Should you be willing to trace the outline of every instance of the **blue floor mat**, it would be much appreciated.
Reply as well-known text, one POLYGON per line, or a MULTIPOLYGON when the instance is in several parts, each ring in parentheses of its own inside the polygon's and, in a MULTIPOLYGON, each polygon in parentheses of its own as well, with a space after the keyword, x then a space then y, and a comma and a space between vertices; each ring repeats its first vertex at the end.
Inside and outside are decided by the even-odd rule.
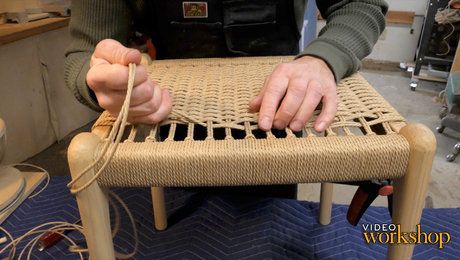
MULTIPOLYGON (((318 204, 285 199, 249 198, 238 198, 222 195, 209 195, 181 189, 167 189, 166 194, 169 226, 166 231, 156 232, 153 228, 151 199, 149 189, 115 189, 116 193, 125 201, 135 217, 139 231, 140 245, 135 259, 360 259, 385 259, 387 246, 380 244, 369 245, 364 242, 362 226, 352 227, 346 220, 347 206, 334 205, 332 224, 323 227, 317 223, 318 204)), ((45 222, 54 221, 74 222, 79 218, 75 200, 66 187, 68 177, 54 177, 45 191, 37 197, 27 200, 1 225, 16 237, 45 222)), ((425 209, 421 223, 423 231, 449 231, 453 240, 442 249, 438 249, 435 245, 416 245, 413 259, 460 259, 460 209, 425 209)), ((35 251, 33 259, 78 259, 76 255, 68 252, 66 242, 61 242, 44 252, 35 251)), ((127 216, 122 214, 122 230, 115 239, 116 249, 121 252, 128 252, 132 249, 133 241, 127 216)), ((371 207, 366 213, 360 223, 390 223, 390 218, 386 208, 371 207)), ((84 244, 84 239, 73 231, 70 235, 84 244)))

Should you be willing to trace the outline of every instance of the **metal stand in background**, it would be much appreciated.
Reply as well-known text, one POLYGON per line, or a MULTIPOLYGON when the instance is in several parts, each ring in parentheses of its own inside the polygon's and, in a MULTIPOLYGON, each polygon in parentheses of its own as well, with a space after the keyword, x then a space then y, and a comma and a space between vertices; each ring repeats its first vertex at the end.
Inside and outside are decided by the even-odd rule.
MULTIPOLYGON (((445 128, 449 128, 460 133, 460 88, 457 86, 460 86, 460 69, 459 65, 460 53, 460 49, 457 49, 457 51, 447 85, 445 90, 441 92, 439 96, 443 100, 444 104, 440 112, 439 116, 441 119, 440 125, 436 129, 438 133, 444 133, 445 128)), ((460 142, 457 142, 453 147, 452 153, 451 153, 446 156, 446 160, 450 162, 454 161, 456 157, 460 154, 460 142)))
MULTIPOLYGON (((441 125, 436 128, 437 132, 442 134, 446 127, 450 128, 458 132, 460 132, 460 115, 449 114, 445 112, 442 110, 440 114, 441 119, 441 125)), ((453 162, 455 159, 460 153, 460 142, 457 142, 453 147, 452 152, 446 156, 446 160, 449 162, 453 162)))
POLYGON ((438 9, 446 7, 448 4, 449 0, 430 0, 428 4, 420 39, 417 50, 416 57, 415 66, 411 69, 412 73, 412 77, 410 85, 411 90, 415 91, 418 84, 418 80, 422 79, 446 82, 441 78, 420 76, 420 72, 422 68, 422 65, 429 65, 431 68, 431 65, 445 65, 450 66, 454 60, 451 58, 442 58, 429 55, 429 49, 430 41, 432 37, 432 30, 435 23, 435 16, 438 10, 438 9))

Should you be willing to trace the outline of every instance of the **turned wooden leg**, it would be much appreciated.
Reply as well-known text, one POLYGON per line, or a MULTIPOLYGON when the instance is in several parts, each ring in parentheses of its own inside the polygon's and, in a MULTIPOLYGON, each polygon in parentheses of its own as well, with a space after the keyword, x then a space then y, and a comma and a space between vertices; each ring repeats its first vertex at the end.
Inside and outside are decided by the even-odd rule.
MULTIPOLYGON (((394 181, 393 224, 401 224, 401 232, 415 232, 416 226, 420 221, 431 173, 432 165, 436 148, 436 140, 432 132, 426 127, 420 124, 410 124, 401 129, 400 134, 404 136, 409 143, 410 149, 410 153, 408 166, 406 174, 403 178, 394 181)), ((393 244, 389 246, 387 259, 411 259, 414 247, 414 244, 400 245, 393 244)))
POLYGON ((332 202, 333 190, 333 184, 331 183, 321 183, 320 207, 319 214, 319 223, 323 225, 328 225, 331 221, 332 202))
MULTIPOLYGON (((108 197, 99 186, 96 180, 95 182, 80 192, 76 194, 77 202, 88 248, 90 258, 100 260, 111 259, 115 259, 113 243, 110 225, 108 197)), ((74 138, 71 143, 68 150, 68 161, 72 178, 74 178, 84 169, 94 161, 93 155, 101 139, 95 135, 90 133, 81 133, 74 138)), ((75 187, 81 186, 94 176, 94 171, 90 169, 80 180, 76 182, 75 187)))
POLYGON ((167 227, 167 217, 165 205, 164 194, 164 188, 162 187, 151 187, 152 202, 153 206, 154 220, 155 229, 161 231, 166 229, 167 227))

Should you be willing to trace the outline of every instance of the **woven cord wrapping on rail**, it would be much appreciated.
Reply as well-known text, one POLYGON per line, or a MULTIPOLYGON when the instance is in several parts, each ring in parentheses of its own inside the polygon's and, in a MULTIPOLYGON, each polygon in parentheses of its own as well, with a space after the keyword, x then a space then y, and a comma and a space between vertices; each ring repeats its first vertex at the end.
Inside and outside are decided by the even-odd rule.
MULTIPOLYGON (((265 79, 279 64, 292 61, 292 56, 276 57, 245 57, 169 60, 157 60, 147 67, 148 77, 170 91, 173 102, 172 111, 166 120, 154 125, 127 125, 117 150, 111 161, 97 179, 98 184, 109 187, 154 186, 165 187, 261 185, 267 184, 359 180, 370 177, 378 178, 383 176, 397 178, 404 174, 408 149, 406 140, 397 134, 400 128, 405 125, 404 120, 372 87, 362 76, 356 74, 341 80, 337 87, 337 112, 331 125, 323 132, 316 132, 313 126, 321 111, 322 106, 318 106, 299 134, 293 134, 289 127, 281 130, 261 131, 258 127, 258 114, 250 111, 247 106, 251 99, 259 93, 265 79), (389 163, 395 166, 396 170, 388 170, 389 163), (344 169, 344 161, 349 162, 344 169), (222 166, 227 170, 222 173, 222 166)), ((93 130, 106 138, 117 119, 105 111, 93 125, 93 130)), ((108 157, 108 152, 95 166, 93 172, 97 173, 108 157)), ((101 141, 94 153, 94 159, 99 158, 105 144, 101 141)), ((92 172, 83 182, 81 178, 74 187, 79 187, 93 176, 92 172)))

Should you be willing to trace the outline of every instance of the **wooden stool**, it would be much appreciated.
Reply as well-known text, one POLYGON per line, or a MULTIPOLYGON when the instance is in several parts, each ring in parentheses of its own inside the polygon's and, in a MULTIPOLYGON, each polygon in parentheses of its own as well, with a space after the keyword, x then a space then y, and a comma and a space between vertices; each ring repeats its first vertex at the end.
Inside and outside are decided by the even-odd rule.
MULTIPOLYGON (((103 187, 152 187, 153 208, 156 228, 162 231, 167 225, 163 187, 218 186, 232 186, 308 183, 317 182, 322 183, 319 222, 327 225, 331 219, 332 195, 332 182, 384 179, 394 179, 394 204, 393 223, 400 224, 403 232, 414 231, 420 219, 430 175, 436 145, 434 136, 430 130, 419 124, 406 124, 403 118, 358 74, 342 80, 337 88, 339 100, 337 115, 332 125, 323 133, 316 133, 312 127, 319 110, 304 128, 303 135, 297 135, 288 129, 284 131, 263 132, 257 129, 257 114, 248 112, 248 101, 257 94, 265 79, 278 63, 290 61, 294 57, 258 57, 248 58, 174 60, 155 61, 149 67, 149 77, 171 91, 173 98, 173 112, 161 125, 147 126, 130 126, 110 163, 94 183, 76 195, 90 255, 94 259, 114 259, 114 251, 110 228, 108 201, 103 187)), ((68 152, 68 157, 71 173, 73 178, 97 158, 114 121, 107 113, 103 113, 95 124, 91 133, 82 133, 73 139, 68 152)), ((389 259, 411 259, 413 245, 390 245, 388 255, 389 259)), ((87 182, 101 166, 102 161, 74 184, 77 188, 87 182)))

